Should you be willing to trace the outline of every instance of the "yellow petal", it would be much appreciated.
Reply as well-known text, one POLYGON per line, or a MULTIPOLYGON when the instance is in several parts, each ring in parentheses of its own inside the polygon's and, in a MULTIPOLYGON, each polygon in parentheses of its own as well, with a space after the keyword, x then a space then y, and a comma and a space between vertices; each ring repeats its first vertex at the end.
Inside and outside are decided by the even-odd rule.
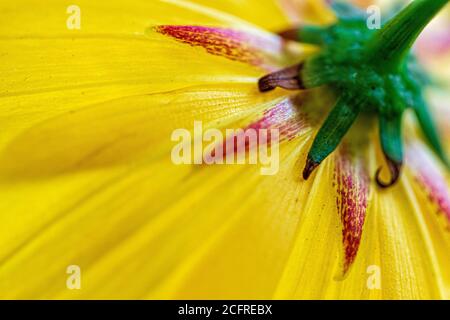
POLYGON ((280 92, 262 96, 254 84, 195 86, 163 93, 131 96, 93 105, 48 119, 24 131, 12 139, 0 153, 0 177, 12 179, 42 178, 67 172, 107 167, 115 165, 132 165, 141 158, 148 162, 159 157, 170 148, 170 136, 175 129, 182 128, 192 129, 195 121, 203 121, 205 126, 209 123, 220 121, 223 125, 257 112, 274 104, 273 100, 280 96, 280 92))
MULTIPOLYGON (((388 193, 374 192, 367 204, 358 191, 366 192, 367 175, 373 170, 373 162, 366 166, 360 158, 351 158, 352 166, 327 159, 312 180, 305 182, 299 178, 315 130, 322 115, 308 112, 308 124, 301 114, 307 106, 295 104, 280 90, 267 95, 258 94, 255 83, 267 65, 215 51, 202 43, 205 30, 222 41, 223 35, 239 31, 239 41, 232 39, 233 48, 261 49, 264 62, 286 63, 290 56, 276 60, 275 56, 284 52, 278 39, 232 15, 187 1, 130 1, 125 9, 121 0, 104 3, 80 1, 83 19, 81 30, 67 30, 63 5, 58 1, 41 2, 30 0, 0 4, 8 30, 0 29, 1 46, 0 119, 4 133, 0 137, 0 291, 4 298, 396 298, 448 298, 448 237, 438 229, 438 220, 428 220, 427 212, 437 203, 423 201, 425 196, 411 180, 412 173, 388 193), (280 174, 270 177, 261 176, 257 166, 174 166, 170 159, 170 131, 182 127, 190 129, 195 119, 202 119, 208 126, 253 128, 261 125, 285 129, 286 139, 282 142, 280 174), (71 265, 81 266, 82 291, 66 290, 67 268, 71 265), (340 181, 358 174, 355 190, 349 182, 342 193, 336 193, 336 169, 345 172, 340 181), (381 288, 372 288, 368 283, 378 269, 381 288), (288 107, 289 111, 270 116, 280 105, 288 107), (358 201, 358 211, 348 210, 350 200, 358 201), (178 26, 170 32, 160 32, 159 26, 178 26), (206 28, 199 32, 185 27, 194 25, 206 28), (37 22, 31 19, 35 14, 47 17, 37 22), (357 223, 348 227, 345 219, 356 219, 357 223), (196 41, 187 41, 186 37, 193 34, 196 41)), ((370 144, 370 157, 375 160, 375 152, 370 144)))
POLYGON ((142 297, 151 298, 233 298, 239 297, 270 298, 277 283, 284 259, 289 250, 287 245, 292 237, 296 219, 299 214, 297 198, 301 189, 290 188, 298 182, 292 171, 298 154, 294 144, 282 150, 282 166, 279 174, 271 177, 261 177, 258 171, 248 168, 227 168, 227 176, 217 175, 215 171, 202 173, 194 181, 190 181, 195 189, 185 198, 179 198, 176 205, 163 213, 164 219, 146 226, 93 270, 90 279, 96 283, 93 294, 105 292, 111 296, 126 288, 119 281, 115 281, 103 291, 104 269, 114 266, 124 270, 124 276, 132 282, 129 287, 142 291, 142 297), (150 251, 152 259, 135 261, 129 265, 128 261, 137 255, 147 255, 150 251), (140 270, 147 280, 145 284, 134 276, 136 270, 140 270), (158 236, 153 239, 148 236, 157 232, 158 236), (172 220, 169 228, 167 218, 172 220))
POLYGON ((290 22, 287 15, 283 12, 282 8, 277 0, 218 0, 214 1, 204 0, 191 0, 191 2, 201 4, 207 7, 211 7, 219 10, 222 12, 226 12, 241 18, 246 21, 253 23, 267 30, 276 31, 281 30, 289 26, 290 22))
MULTIPOLYGON (((412 192, 409 188, 409 182, 404 181, 401 185, 384 194, 374 193, 373 203, 369 208, 358 255, 350 271, 344 280, 339 281, 335 278, 339 265, 339 258, 335 253, 340 251, 339 242, 341 237, 338 232, 341 228, 332 202, 327 200, 320 202, 315 209, 304 209, 302 214, 306 217, 299 223, 296 244, 292 249, 291 257, 287 262, 286 269, 278 287, 276 298, 327 299, 440 299, 448 297, 443 277, 444 271, 436 257, 430 236, 431 231, 425 226, 424 217, 415 199, 411 197, 412 192), (327 218, 322 215, 328 215, 328 223, 327 218)), ((313 188, 310 197, 319 197, 328 198, 321 192, 334 192, 326 182, 323 186, 313 188)), ((448 258, 448 253, 442 256, 448 258)), ((324 177, 320 176, 321 183, 324 177)))
POLYGON ((201 84, 226 83, 255 83, 266 71, 257 66, 210 54, 203 48, 194 48, 154 31, 155 26, 173 24, 219 26, 223 28, 235 28, 250 38, 259 39, 250 48, 243 41, 236 43, 248 49, 259 50, 268 56, 280 56, 281 44, 279 39, 234 17, 183 1, 133 1, 123 9, 120 1, 94 3, 82 0, 78 4, 82 12, 81 30, 69 30, 66 25, 65 7, 58 1, 53 1, 44 7, 38 5, 36 1, 26 0, 18 2, 1 4, 1 10, 9 13, 2 16, 3 22, 9 28, 0 30, 0 54, 2 58, 0 69, 3 80, 0 84, 0 123, 5 134, 0 136, 0 147, 20 131, 43 120, 87 106, 124 97, 161 92, 165 92, 201 84), (29 17, 31 6, 34 14, 47 17, 37 21, 29 17))
MULTIPOLYGON (((148 294, 154 297, 164 297, 159 288, 176 279, 193 253, 200 254, 205 246, 220 234, 220 229, 225 227, 232 220, 236 222, 237 215, 245 215, 258 212, 261 196, 255 190, 255 186, 264 179, 255 168, 243 166, 196 168, 189 166, 174 166, 168 154, 148 164, 144 162, 133 167, 72 173, 37 182, 29 181, 14 184, 8 183, 3 185, 2 213, 15 212, 21 219, 4 219, 2 241, 5 246, 2 250, 0 288, 9 288, 8 297, 133 297, 137 298, 148 294), (65 289, 65 268, 70 265, 79 265, 83 271, 83 291, 71 292, 65 289), (117 274, 112 281, 106 279, 113 268, 117 274), (245 198, 252 204, 251 209, 244 209, 245 198), (38 277, 33 277, 29 269, 33 267, 38 277), (137 269, 146 280, 136 276, 137 269), (74 191, 73 199, 66 198, 74 191), (233 209, 242 206, 243 212, 233 209), (47 266, 48 261, 52 261, 52 267, 47 266), (111 178, 106 180, 102 172, 111 178), (47 284, 53 279, 53 285, 47 284)), ((296 144, 289 144, 283 153, 293 163, 297 161, 292 151, 296 144)), ((280 222, 280 247, 284 239, 284 229, 294 226, 280 222)), ((298 141, 309 137, 308 129, 304 128, 298 141)), ((267 232, 267 240, 273 243, 273 232, 267 232)), ((272 259, 265 260, 268 269, 272 266, 272 259)), ((292 185, 297 182, 288 170, 292 185)), ((283 181, 279 175, 270 180, 283 181)), ((270 186, 263 192, 270 192, 274 187, 270 186)), ((274 275, 271 286, 278 278, 274 275)))
POLYGON ((432 250, 435 254, 440 267, 440 274, 443 279, 448 295, 450 292, 450 267, 448 257, 448 252, 450 252, 450 196, 449 185, 445 178, 445 171, 440 162, 426 147, 417 141, 408 143, 408 153, 407 153, 409 168, 408 173, 411 178, 411 191, 417 196, 417 203, 423 215, 423 222, 428 228, 432 246, 432 250))

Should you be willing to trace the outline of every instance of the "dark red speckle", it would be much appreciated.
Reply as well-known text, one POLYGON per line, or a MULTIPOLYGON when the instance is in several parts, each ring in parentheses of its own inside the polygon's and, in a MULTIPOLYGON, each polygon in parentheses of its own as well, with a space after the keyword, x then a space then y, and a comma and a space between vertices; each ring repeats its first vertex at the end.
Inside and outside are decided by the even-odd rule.
POLYGON ((364 165, 364 161, 349 153, 342 147, 337 157, 335 172, 335 185, 337 192, 336 204, 340 215, 343 228, 342 232, 345 257, 344 262, 344 274, 347 272, 355 260, 358 252, 361 241, 368 205, 370 181, 369 175, 364 165))
POLYGON ((278 65, 275 61, 277 56, 281 54, 281 41, 276 37, 265 37, 246 33, 246 32, 223 28, 198 26, 184 26, 164 25, 154 28, 157 32, 171 37, 183 43, 196 47, 203 47, 208 53, 226 58, 234 61, 238 61, 271 70, 278 65))

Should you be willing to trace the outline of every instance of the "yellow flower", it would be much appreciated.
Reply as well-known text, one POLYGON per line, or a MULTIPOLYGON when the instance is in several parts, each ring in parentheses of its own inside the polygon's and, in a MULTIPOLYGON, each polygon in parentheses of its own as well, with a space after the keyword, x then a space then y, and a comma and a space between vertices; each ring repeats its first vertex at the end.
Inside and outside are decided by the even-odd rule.
MULTIPOLYGON (((375 130, 367 130, 370 120, 362 119, 356 123, 340 148, 306 182, 301 178, 306 156, 321 122, 335 100, 325 89, 298 92, 279 90, 261 94, 256 85, 260 76, 298 62, 315 51, 315 47, 285 42, 274 33, 302 21, 325 24, 335 21, 334 15, 321 0, 115 0, 101 1, 79 0, 72 9, 62 0, 1 1, 0 62, 0 298, 204 298, 295 299, 302 298, 380 299, 448 299, 450 294, 450 202, 448 173, 422 140, 412 117, 406 130, 406 168, 399 184, 382 192, 373 181, 373 173, 384 162, 375 130), (175 166, 171 160, 171 133, 177 128, 192 128, 195 120, 216 128, 275 128, 281 130, 280 169, 277 175, 261 176, 258 166, 175 166), (79 288, 69 287, 74 265, 80 277, 79 288)), ((440 88, 429 89, 429 95, 449 147, 448 75, 450 52, 442 40, 431 60, 428 36, 417 49, 427 69, 440 79, 440 88)), ((442 16, 435 27, 448 43, 447 18, 442 16)), ((372 1, 357 1, 364 6, 372 1)))

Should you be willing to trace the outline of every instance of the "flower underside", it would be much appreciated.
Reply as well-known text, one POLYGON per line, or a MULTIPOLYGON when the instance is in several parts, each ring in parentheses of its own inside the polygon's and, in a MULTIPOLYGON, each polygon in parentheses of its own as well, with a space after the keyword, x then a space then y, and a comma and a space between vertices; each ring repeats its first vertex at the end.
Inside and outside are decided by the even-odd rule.
POLYGON ((298 89, 303 90, 326 85, 334 91, 339 99, 320 129, 309 152, 303 174, 304 179, 308 179, 313 171, 320 165, 323 160, 335 150, 360 113, 372 114, 378 116, 380 141, 391 175, 390 181, 384 183, 380 178, 381 167, 376 174, 377 184, 384 189, 393 185, 399 180, 403 160, 402 125, 402 115, 407 108, 413 108, 423 132, 431 146, 448 168, 449 164, 424 97, 423 88, 427 81, 427 77, 421 69, 410 50, 417 37, 434 16, 447 4, 450 0, 416 0, 391 19, 379 30, 371 30, 367 26, 365 13, 354 7, 338 2, 332 3, 338 17, 338 23, 327 27, 305 26, 283 32, 280 35, 287 39, 320 46, 320 51, 300 64, 268 75, 260 79, 259 86, 261 93, 280 87, 292 90, 298 89))

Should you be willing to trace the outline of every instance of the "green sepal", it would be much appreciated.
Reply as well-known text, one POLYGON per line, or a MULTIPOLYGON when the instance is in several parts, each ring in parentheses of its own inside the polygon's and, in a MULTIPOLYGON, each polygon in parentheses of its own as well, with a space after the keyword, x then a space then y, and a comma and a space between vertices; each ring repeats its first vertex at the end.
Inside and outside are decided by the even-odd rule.
POLYGON ((349 97, 341 97, 330 113, 317 134, 308 155, 307 165, 304 172, 304 177, 308 178, 312 171, 316 167, 335 150, 356 119, 360 111, 362 103, 349 97))
POLYGON ((379 130, 381 145, 384 153, 387 159, 389 159, 398 164, 401 164, 403 161, 403 153, 402 130, 402 114, 391 114, 387 115, 379 114, 379 130))

